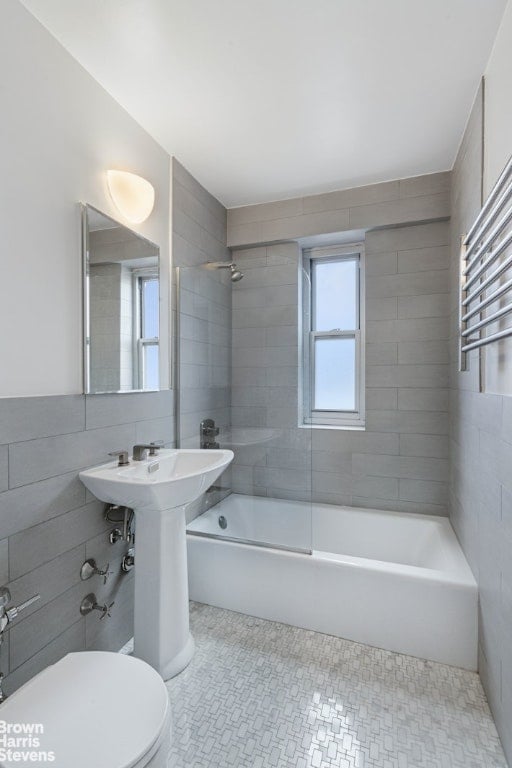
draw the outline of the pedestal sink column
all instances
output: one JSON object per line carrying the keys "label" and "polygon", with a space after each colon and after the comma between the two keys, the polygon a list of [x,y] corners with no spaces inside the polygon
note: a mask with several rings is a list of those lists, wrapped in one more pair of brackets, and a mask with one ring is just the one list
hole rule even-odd
{"label": "pedestal sink column", "polygon": [[135,511],[136,526],[135,535],[135,596],[134,655],[146,661],[160,673],[164,680],[168,680],[183,670],[193,658],[194,642],[189,630],[188,586],[185,507],[181,506],[163,511]]}
{"label": "pedestal sink column", "polygon": [[135,655],[148,662],[167,680],[184,669],[193,657],[194,645],[189,629],[187,559],[185,517],[185,506],[198,499],[216,480],[234,458],[232,450],[172,449],[161,448],[156,460],[133,460],[127,465],[113,462],[81,471],[79,476],[86,487],[99,499],[111,504],[121,505],[135,510],[136,525],[135,540]]}

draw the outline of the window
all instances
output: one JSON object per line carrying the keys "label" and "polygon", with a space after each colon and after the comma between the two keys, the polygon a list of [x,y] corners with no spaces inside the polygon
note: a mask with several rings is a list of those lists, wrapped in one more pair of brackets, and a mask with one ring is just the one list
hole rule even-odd
{"label": "window", "polygon": [[136,357],[138,368],[138,388],[154,390],[159,388],[159,356],[158,352],[159,336],[159,280],[157,271],[143,270],[134,270],[134,287],[136,299],[135,305],[137,309],[135,320],[136,326]]}
{"label": "window", "polygon": [[351,245],[309,249],[304,252],[303,319],[303,423],[308,424],[359,428],[364,426],[364,339],[363,268],[364,254],[362,246]]}

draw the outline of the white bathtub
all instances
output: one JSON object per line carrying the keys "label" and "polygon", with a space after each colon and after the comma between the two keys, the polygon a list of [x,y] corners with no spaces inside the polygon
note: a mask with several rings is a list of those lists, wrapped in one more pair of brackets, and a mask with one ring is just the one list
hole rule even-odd
{"label": "white bathtub", "polygon": [[[196,601],[345,638],[378,647],[473,670],[477,669],[477,585],[447,518],[296,502],[233,494],[188,525],[187,534],[190,598]],[[228,536],[234,539],[257,540],[267,547],[219,539],[212,536]],[[228,526],[221,530],[218,520],[222,514]],[[286,551],[282,546],[306,551]]]}

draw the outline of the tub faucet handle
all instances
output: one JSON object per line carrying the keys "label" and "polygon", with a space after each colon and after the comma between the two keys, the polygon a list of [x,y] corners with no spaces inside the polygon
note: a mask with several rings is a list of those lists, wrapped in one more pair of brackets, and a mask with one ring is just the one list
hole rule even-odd
{"label": "tub faucet handle", "polygon": [[218,449],[220,444],[213,439],[220,434],[220,428],[215,426],[215,421],[209,418],[201,421],[200,426],[200,449]]}

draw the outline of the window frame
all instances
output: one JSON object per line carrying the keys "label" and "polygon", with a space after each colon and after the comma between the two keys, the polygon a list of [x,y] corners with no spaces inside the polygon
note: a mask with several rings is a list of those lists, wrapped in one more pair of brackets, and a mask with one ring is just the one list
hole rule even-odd
{"label": "window frame", "polygon": [[[365,306],[364,297],[365,259],[364,246],[361,242],[310,248],[303,250],[302,315],[302,422],[304,426],[337,428],[361,430],[365,428]],[[315,393],[315,341],[322,338],[349,338],[355,340],[355,410],[330,410],[313,408]],[[359,319],[358,326],[354,329],[334,329],[327,331],[316,331],[313,327],[316,299],[314,273],[316,263],[348,261],[357,261],[356,306],[356,315]]]}

